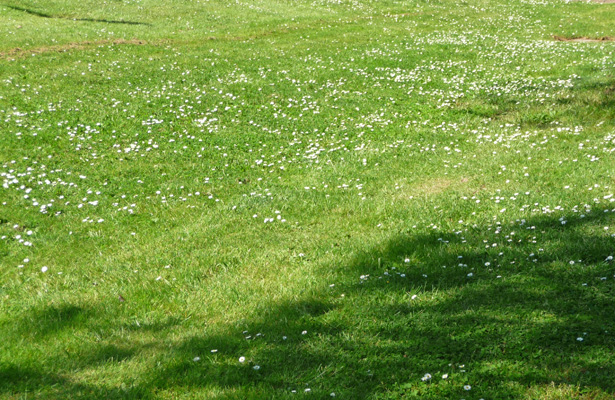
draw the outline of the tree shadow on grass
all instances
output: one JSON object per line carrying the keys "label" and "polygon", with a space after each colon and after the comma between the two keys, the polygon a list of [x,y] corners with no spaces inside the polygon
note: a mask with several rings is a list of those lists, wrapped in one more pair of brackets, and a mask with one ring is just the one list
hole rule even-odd
{"label": "tree shadow on grass", "polygon": [[75,21],[94,22],[115,24],[138,25],[142,25],[151,26],[151,24],[142,22],[131,21],[117,20],[100,19],[88,18],[78,18],[74,17],[58,16],[52,15],[38,11],[21,7],[16,6],[6,5],[6,7],[14,10],[24,12],[28,14],[37,16],[42,18],[55,19],[62,19]]}
{"label": "tree shadow on grass", "polygon": [[[526,129],[546,129],[552,126],[552,122],[575,121],[584,121],[588,125],[603,121],[609,122],[615,119],[615,79],[611,76],[594,78],[591,73],[592,77],[580,79],[571,87],[553,94],[550,101],[539,104],[527,104],[523,99],[516,96],[498,96],[494,95],[460,99],[450,112],[456,117],[485,118],[512,123]],[[537,86],[530,90],[540,90]]]}
{"label": "tree shadow on grass", "polygon": [[34,309],[20,317],[15,323],[15,327],[24,338],[29,337],[43,339],[47,336],[57,334],[63,330],[68,329],[75,329],[84,326],[92,315],[91,311],[71,304],[63,304],[61,305],[53,305],[40,309]]}
{"label": "tree shadow on grass", "polygon": [[[150,391],[146,388],[128,386],[124,388],[110,387],[104,384],[87,383],[76,381],[72,375],[73,371],[67,368],[65,372],[59,373],[51,372],[49,368],[42,367],[33,363],[29,365],[23,365],[28,363],[21,360],[18,362],[0,362],[0,398],[34,398],[57,399],[89,399],[96,398],[113,399],[136,398],[144,399],[152,398]],[[133,355],[134,351],[121,350],[110,346],[103,346],[91,357],[80,361],[84,368],[91,368],[103,363],[123,361]]]}
{"label": "tree shadow on grass", "polygon": [[[615,252],[614,239],[599,231],[605,222],[613,222],[613,216],[597,210],[585,219],[573,214],[562,219],[548,216],[533,218],[506,226],[469,227],[456,233],[437,231],[417,235],[409,233],[398,236],[381,248],[357,256],[355,262],[343,268],[343,274],[357,280],[315,293],[306,298],[277,305],[263,312],[262,316],[246,321],[247,331],[234,335],[204,335],[187,340],[167,355],[171,361],[150,379],[150,386],[190,390],[201,387],[213,387],[227,391],[232,398],[282,398],[309,388],[312,395],[323,398],[334,392],[345,398],[449,398],[454,396],[510,399],[526,396],[529,387],[555,391],[562,386],[570,389],[575,397],[611,398],[615,390],[615,361],[611,353],[615,343],[613,265],[605,258]],[[432,380],[420,381],[426,372],[433,375]],[[474,388],[467,394],[462,387],[468,383]],[[237,360],[242,354],[247,358],[243,364]],[[199,362],[192,361],[194,356],[203,356]]]}
{"label": "tree shadow on grass", "polygon": [[[0,398],[20,398],[24,396],[29,397],[51,399],[84,399],[101,398],[110,399],[131,398],[140,399],[153,398],[150,388],[128,383],[122,386],[90,383],[82,377],[77,379],[75,374],[85,372],[110,365],[121,365],[153,347],[152,343],[137,343],[132,341],[106,340],[114,330],[129,332],[136,330],[159,334],[178,324],[178,318],[168,318],[165,322],[142,323],[137,326],[121,323],[111,327],[106,321],[97,319],[102,314],[101,310],[67,303],[26,310],[13,321],[0,324],[0,330],[6,334],[5,341],[14,343],[10,351],[17,352],[12,356],[7,353],[4,358],[0,357]],[[45,344],[47,353],[41,353],[37,344]],[[74,336],[83,337],[81,341],[74,342]],[[28,347],[27,352],[21,352],[20,347]],[[21,346],[15,346],[15,340],[21,341]]]}
{"label": "tree shadow on grass", "polygon": [[12,363],[0,363],[0,398],[34,398],[57,399],[112,399],[137,398],[142,399],[153,398],[150,392],[142,388],[128,387],[126,389],[110,387],[102,385],[78,383],[74,380],[69,372],[62,374],[52,373],[38,367],[26,367]]}
{"label": "tree shadow on grass", "polygon": [[[561,389],[574,398],[611,398],[615,392],[615,364],[611,350],[615,349],[614,266],[607,257],[615,252],[615,240],[601,228],[614,222],[613,213],[595,209],[585,219],[576,214],[536,217],[501,225],[463,226],[451,231],[433,230],[427,233],[403,232],[377,248],[356,256],[354,262],[340,267],[340,283],[287,301],[263,305],[260,315],[159,348],[156,367],[140,378],[130,391],[71,383],[69,376],[21,365],[2,365],[0,371],[0,394],[24,394],[24,388],[63,388],[51,393],[58,397],[148,398],[163,392],[181,394],[202,392],[226,398],[290,398],[309,389],[311,397],[328,398],[333,391],[338,398],[467,398],[513,399],[530,396],[544,397]],[[87,368],[106,361],[111,353],[123,353],[126,360],[145,350],[142,344],[131,342],[124,348],[97,348],[77,368]],[[68,307],[50,312],[74,323],[90,313]],[[42,328],[40,335],[56,335],[63,330],[53,320]],[[161,324],[155,330],[169,329]],[[428,372],[433,377],[422,381]]]}

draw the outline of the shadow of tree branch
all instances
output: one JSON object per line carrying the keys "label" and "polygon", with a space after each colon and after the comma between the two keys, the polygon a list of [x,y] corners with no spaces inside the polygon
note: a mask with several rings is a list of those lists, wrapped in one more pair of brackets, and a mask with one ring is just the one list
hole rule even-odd
{"label": "shadow of tree branch", "polygon": [[134,21],[112,20],[105,19],[83,18],[79,18],[60,16],[53,15],[30,9],[10,5],[6,5],[6,7],[14,10],[23,12],[43,18],[54,19],[62,19],[75,21],[94,22],[116,24],[136,25],[140,25],[151,26],[151,23],[138,22]]}

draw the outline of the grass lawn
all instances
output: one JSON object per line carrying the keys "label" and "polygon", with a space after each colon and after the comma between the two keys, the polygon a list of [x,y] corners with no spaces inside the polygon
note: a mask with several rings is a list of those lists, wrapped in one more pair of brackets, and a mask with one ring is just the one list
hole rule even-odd
{"label": "grass lawn", "polygon": [[179,0],[0,0],[0,399],[278,399],[309,398],[378,399],[613,399],[615,388],[615,46],[615,4],[554,0]]}

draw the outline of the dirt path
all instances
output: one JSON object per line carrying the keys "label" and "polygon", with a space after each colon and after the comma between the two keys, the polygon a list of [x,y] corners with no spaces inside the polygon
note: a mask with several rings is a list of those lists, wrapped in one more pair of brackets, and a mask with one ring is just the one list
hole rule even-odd
{"label": "dirt path", "polygon": [[134,39],[127,40],[123,39],[116,39],[112,40],[88,41],[78,42],[74,42],[61,45],[49,46],[45,46],[28,49],[16,48],[9,49],[5,51],[0,51],[0,58],[15,57],[19,57],[34,54],[38,54],[50,52],[63,52],[73,50],[78,50],[103,45],[119,45],[123,44],[142,45],[147,44],[146,41]]}
{"label": "dirt path", "polygon": [[[559,36],[555,35],[557,36],[553,36],[554,41],[575,42],[605,42],[614,41],[615,39],[615,38],[611,37],[601,37],[597,38],[583,37],[567,37]],[[614,0],[610,0],[608,1],[612,1]]]}

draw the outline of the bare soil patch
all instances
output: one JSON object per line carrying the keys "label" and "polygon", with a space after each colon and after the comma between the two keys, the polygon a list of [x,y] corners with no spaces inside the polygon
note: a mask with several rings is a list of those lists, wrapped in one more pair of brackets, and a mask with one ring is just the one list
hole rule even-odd
{"label": "bare soil patch", "polygon": [[435,179],[431,179],[420,183],[412,188],[417,194],[424,194],[429,195],[441,193],[447,189],[456,182],[450,179],[440,178]]}
{"label": "bare soil patch", "polygon": [[395,191],[394,198],[396,200],[405,200],[417,197],[425,197],[434,196],[447,191],[468,188],[471,184],[469,178],[453,179],[440,177],[438,178],[431,178],[406,185]]}
{"label": "bare soil patch", "polygon": [[[566,37],[554,35],[553,38],[555,41],[574,42],[605,42],[614,41],[615,39],[614,37],[605,37],[594,38],[588,37]],[[615,2],[615,0],[608,0],[614,2]]]}
{"label": "bare soil patch", "polygon": [[39,54],[53,52],[64,52],[74,50],[80,50],[97,46],[106,45],[121,45],[125,44],[140,45],[144,45],[148,43],[144,40],[134,39],[115,39],[111,40],[90,41],[74,42],[60,45],[48,46],[44,46],[28,49],[24,49],[17,47],[0,53],[0,58],[21,57],[28,56],[32,54]]}

